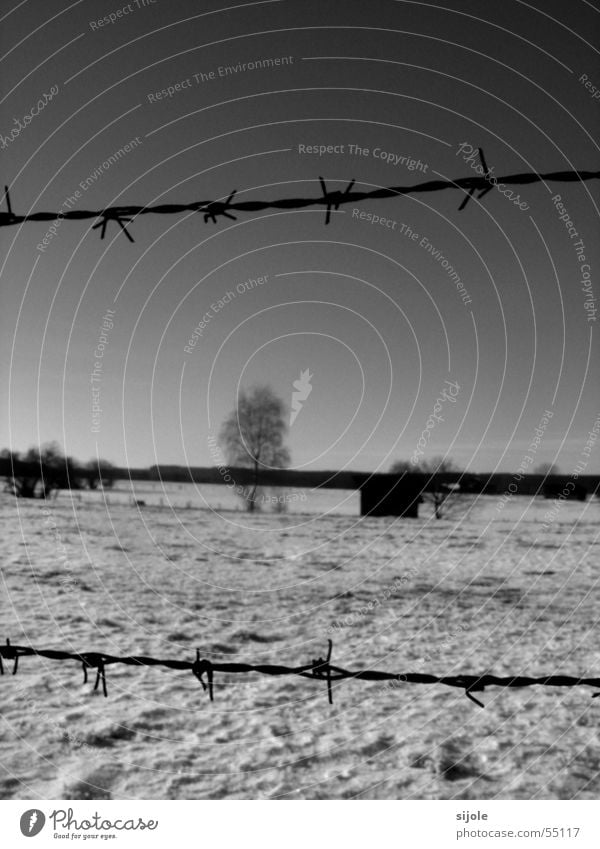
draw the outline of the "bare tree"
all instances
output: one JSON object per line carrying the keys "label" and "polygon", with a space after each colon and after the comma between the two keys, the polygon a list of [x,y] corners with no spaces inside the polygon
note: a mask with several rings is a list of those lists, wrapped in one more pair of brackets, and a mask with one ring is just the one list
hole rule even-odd
{"label": "bare tree", "polygon": [[394,474],[411,473],[420,473],[422,470],[420,465],[416,465],[411,462],[407,460],[396,460],[392,465],[390,469],[390,473]]}
{"label": "bare tree", "polygon": [[219,434],[219,441],[229,464],[233,466],[247,467],[253,470],[251,485],[243,487],[243,496],[246,501],[248,511],[253,513],[256,508],[261,469],[268,468],[285,468],[290,460],[289,450],[283,445],[287,429],[285,405],[269,386],[257,386],[249,390],[240,392],[236,407],[224,421]]}
{"label": "bare tree", "polygon": [[420,493],[423,501],[432,505],[434,513],[436,519],[452,518],[461,513],[465,512],[472,499],[460,491],[459,485],[450,484],[437,480],[435,475],[447,472],[456,472],[460,471],[459,467],[449,458],[439,456],[426,460],[422,460],[417,464],[403,460],[396,461],[392,466],[390,471],[395,474],[408,473],[420,473],[433,477],[427,484],[427,489]]}
{"label": "bare tree", "polygon": [[12,474],[8,479],[5,489],[18,497],[25,498],[46,498],[54,491],[60,489],[80,489],[80,482],[77,478],[75,471],[75,464],[72,458],[64,456],[60,447],[57,442],[50,442],[37,447],[32,447],[24,455],[4,449],[0,455],[1,459],[10,460]]}
{"label": "bare tree", "polygon": [[[36,474],[25,475],[20,467],[23,462],[22,453],[5,448],[0,453],[0,459],[8,464],[10,471],[5,478],[4,491],[18,497],[27,497],[31,498],[35,497],[35,487],[39,476]],[[32,469],[33,472],[37,471]]]}

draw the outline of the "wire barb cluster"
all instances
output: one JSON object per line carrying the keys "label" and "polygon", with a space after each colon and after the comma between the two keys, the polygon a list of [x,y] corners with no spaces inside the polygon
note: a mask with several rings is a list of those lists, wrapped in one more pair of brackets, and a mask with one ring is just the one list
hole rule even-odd
{"label": "wire barb cluster", "polygon": [[481,200],[493,187],[490,177],[491,177],[491,172],[487,165],[482,149],[478,147],[478,151],[481,164],[484,173],[482,179],[487,182],[487,186],[481,190],[473,186],[468,191],[458,210],[461,211],[466,207],[469,201],[474,195],[477,190],[479,190],[479,195],[477,196],[477,200]]}
{"label": "wire barb cluster", "polygon": [[[486,706],[474,696],[474,692],[482,693],[486,687],[495,686],[521,688],[537,685],[551,687],[568,687],[585,686],[600,688],[600,677],[577,677],[557,674],[538,677],[522,676],[496,676],[491,674],[438,676],[424,673],[408,673],[400,674],[369,669],[354,671],[344,669],[331,663],[333,645],[330,639],[326,657],[314,659],[309,663],[297,666],[224,662],[220,663],[201,657],[198,649],[194,660],[159,659],[145,656],[116,656],[95,652],[72,652],[12,645],[8,638],[5,645],[0,645],[0,676],[5,674],[2,658],[13,661],[12,675],[17,674],[19,657],[37,656],[60,661],[76,661],[82,664],[85,684],[88,679],[88,669],[96,669],[95,692],[101,685],[103,694],[107,698],[106,667],[113,664],[121,664],[131,666],[154,666],[183,671],[191,671],[209,697],[210,701],[214,701],[214,673],[243,674],[254,672],[269,676],[293,675],[326,683],[329,704],[333,704],[332,682],[350,679],[369,681],[394,681],[417,684],[439,684],[464,690],[466,697],[482,708]],[[593,698],[600,696],[598,692],[591,694]]]}
{"label": "wire barb cluster", "polygon": [[325,206],[325,225],[330,223],[332,211],[338,211],[341,204],[356,203],[371,199],[383,199],[418,193],[437,192],[449,189],[459,190],[467,194],[458,208],[461,212],[474,196],[478,202],[494,187],[494,183],[517,186],[543,182],[584,182],[600,179],[600,171],[567,170],[546,173],[528,172],[509,175],[492,180],[482,149],[478,148],[483,174],[450,180],[436,179],[408,186],[391,186],[368,191],[352,191],[356,181],[351,179],[344,191],[328,190],[324,179],[319,177],[321,196],[308,198],[292,197],[270,200],[250,200],[233,202],[238,190],[233,190],[225,199],[196,201],[185,204],[172,204],[112,206],[99,210],[79,210],[75,209],[59,212],[35,212],[24,215],[15,215],[10,202],[9,188],[5,187],[6,212],[0,210],[0,227],[40,221],[100,219],[91,228],[100,230],[100,237],[104,239],[108,223],[115,221],[129,240],[134,241],[126,226],[137,216],[149,214],[165,215],[198,212],[203,215],[205,223],[217,224],[219,216],[236,221],[237,217],[232,212],[256,212],[271,209],[302,209],[321,205]]}

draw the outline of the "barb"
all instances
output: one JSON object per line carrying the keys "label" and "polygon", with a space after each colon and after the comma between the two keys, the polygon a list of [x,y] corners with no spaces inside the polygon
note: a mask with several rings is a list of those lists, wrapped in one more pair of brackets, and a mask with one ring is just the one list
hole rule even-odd
{"label": "barb", "polygon": [[[357,203],[372,199],[384,199],[413,194],[457,190],[467,193],[458,210],[463,210],[471,198],[478,192],[477,201],[493,189],[490,172],[480,147],[479,153],[484,175],[459,178],[455,180],[432,180],[408,186],[393,186],[367,191],[352,191],[356,180],[351,180],[344,191],[328,191],[324,179],[320,176],[321,196],[312,198],[292,197],[270,200],[252,200],[232,202],[238,190],[232,191],[225,201],[204,200],[181,204],[114,206],[99,210],[70,210],[59,212],[36,212],[25,215],[17,215],[13,213],[7,186],[4,193],[8,212],[0,211],[0,227],[33,222],[52,221],[57,219],[70,220],[101,219],[92,229],[101,228],[101,238],[104,238],[108,221],[116,221],[130,241],[134,241],[123,222],[128,223],[135,217],[150,214],[168,215],[189,212],[199,212],[203,214],[205,223],[211,221],[216,224],[218,216],[237,221],[233,212],[256,212],[271,209],[305,209],[313,206],[326,205],[325,225],[330,223],[332,209],[337,211],[342,204]],[[496,178],[498,184],[517,186],[551,182],[582,183],[600,178],[600,171],[578,170],[568,170],[543,173],[531,172],[519,173]]]}
{"label": "barb", "polygon": [[332,207],[337,212],[341,203],[349,202],[351,190],[356,181],[353,178],[343,193],[339,191],[328,192],[326,186],[324,179],[320,176],[319,179],[323,195],[322,202],[326,204],[326,211],[325,224],[328,225],[330,221]]}
{"label": "barb", "polygon": [[313,661],[313,666],[312,668],[313,676],[317,678],[324,678],[327,682],[328,698],[329,704],[333,704],[331,681],[331,672],[333,668],[329,663],[332,653],[333,644],[331,638],[328,641],[328,653],[326,659],[319,658]]}
{"label": "barb", "polygon": [[[195,676],[201,683],[203,690],[208,690],[210,702],[214,701],[213,684],[213,669],[212,664],[208,659],[201,660],[200,656],[200,652],[197,648],[196,653],[196,659],[192,667],[192,671]],[[205,682],[202,675],[206,674],[207,681]]]}
{"label": "barb", "polygon": [[[214,673],[245,674],[253,672],[269,676],[293,675],[313,680],[326,681],[329,705],[333,703],[331,683],[349,679],[368,681],[396,681],[415,684],[439,684],[464,690],[466,696],[481,708],[485,705],[473,696],[473,692],[482,692],[489,686],[516,688],[534,686],[557,687],[587,686],[600,689],[600,677],[579,677],[557,674],[538,677],[521,676],[469,675],[439,676],[423,673],[407,673],[401,674],[370,669],[351,671],[330,664],[333,646],[330,640],[326,659],[320,658],[303,665],[293,666],[225,662],[217,663],[200,657],[200,651],[196,650],[196,660],[160,659],[144,656],[116,656],[94,652],[81,653],[12,645],[7,638],[6,645],[0,645],[0,674],[4,674],[1,658],[14,660],[13,675],[17,672],[18,656],[37,656],[60,661],[76,661],[83,665],[84,683],[87,683],[87,668],[95,668],[97,672],[94,690],[98,689],[101,682],[103,694],[107,698],[106,675],[106,665],[121,664],[129,666],[155,666],[182,671],[190,671],[202,685],[204,691],[208,691],[210,702],[214,701],[213,682]],[[593,699],[600,694],[594,692]]]}
{"label": "barb", "polygon": [[10,198],[9,187],[5,185],[5,200],[7,208],[7,212],[1,214],[6,216],[6,223],[11,223],[11,221],[14,217],[11,204]]}
{"label": "barb", "polygon": [[105,671],[105,663],[103,655],[96,653],[87,653],[81,655],[84,675],[84,683],[87,683],[87,668],[97,668],[97,674],[95,684],[93,689],[96,691],[101,681],[104,696],[107,697],[107,691]]}
{"label": "barb", "polygon": [[[487,182],[487,187],[481,190],[476,200],[481,200],[488,192],[492,190],[493,185],[490,179],[491,173],[487,165],[482,149],[478,148],[479,157],[484,174],[482,179]],[[458,211],[462,211],[467,205],[469,201],[477,190],[477,187],[471,187],[467,194],[460,206],[459,206]]]}
{"label": "barb", "polygon": [[18,670],[18,664],[19,652],[17,648],[12,646],[9,639],[7,637],[6,645],[3,649],[2,653],[0,653],[0,675],[4,675],[4,669],[2,661],[2,655],[7,659],[11,659],[14,661],[12,674],[15,675]]}
{"label": "barb", "polygon": [[231,207],[231,202],[238,190],[233,190],[225,202],[216,201],[207,203],[202,210],[204,213],[204,221],[206,224],[210,218],[215,225],[217,222],[217,216],[221,215],[232,220],[237,220],[236,216],[232,215],[228,211]]}
{"label": "barb", "polygon": [[101,228],[101,239],[105,238],[106,229],[109,221],[116,221],[119,225],[126,236],[131,242],[135,241],[126,228],[125,223],[130,223],[133,218],[124,216],[118,211],[111,211],[110,209],[104,211],[101,215],[101,221],[93,225],[91,229]]}

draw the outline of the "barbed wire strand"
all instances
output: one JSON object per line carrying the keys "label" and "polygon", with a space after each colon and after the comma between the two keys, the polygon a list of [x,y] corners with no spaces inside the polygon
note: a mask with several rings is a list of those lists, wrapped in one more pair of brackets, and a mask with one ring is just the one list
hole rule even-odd
{"label": "barbed wire strand", "polygon": [[330,223],[332,210],[338,211],[341,204],[356,203],[371,199],[383,199],[418,193],[436,192],[451,189],[463,191],[466,195],[458,208],[461,212],[475,195],[479,201],[496,186],[522,186],[540,182],[584,182],[600,179],[600,171],[570,170],[544,173],[532,172],[519,173],[496,178],[488,167],[482,149],[478,148],[482,176],[471,176],[450,180],[439,179],[427,181],[410,186],[391,186],[368,191],[351,191],[356,181],[352,179],[344,191],[329,191],[323,178],[319,177],[322,195],[318,197],[292,197],[268,200],[233,201],[238,190],[233,190],[226,198],[215,200],[201,200],[188,203],[174,203],[151,205],[132,205],[112,206],[97,210],[71,210],[55,212],[35,212],[24,215],[14,214],[10,198],[9,187],[5,185],[5,200],[8,211],[0,211],[0,227],[26,223],[60,220],[84,220],[92,218],[100,219],[91,229],[100,229],[100,237],[104,240],[109,222],[116,222],[129,240],[134,241],[126,226],[137,216],[151,214],[166,215],[196,212],[203,214],[204,222],[212,221],[215,225],[219,216],[233,220],[237,219],[233,212],[256,212],[271,209],[301,209],[321,205],[325,207],[325,225]]}
{"label": "barbed wire strand", "polygon": [[[232,662],[214,662],[200,656],[200,650],[196,650],[196,660],[161,659],[145,656],[117,656],[96,652],[73,652],[13,645],[8,638],[5,645],[0,645],[0,676],[5,674],[2,658],[13,661],[13,676],[18,672],[20,657],[35,656],[61,661],[76,661],[82,664],[85,684],[88,680],[88,669],[96,669],[95,691],[102,685],[102,692],[107,698],[106,667],[115,664],[131,666],[155,666],[182,671],[191,671],[208,694],[210,701],[214,701],[214,673],[238,674],[257,673],[269,676],[293,675],[326,682],[329,704],[333,704],[332,683],[349,679],[368,681],[393,681],[416,684],[439,684],[464,690],[467,697],[481,708],[486,706],[472,694],[491,686],[522,688],[536,685],[550,687],[568,687],[585,686],[600,688],[600,677],[578,677],[556,674],[536,677],[524,676],[498,676],[491,674],[473,675],[465,674],[440,676],[424,673],[407,673],[401,674],[369,669],[354,671],[344,669],[330,663],[334,644],[330,639],[326,658],[320,657],[302,665],[294,666]],[[592,698],[599,696],[599,692],[592,694]]]}

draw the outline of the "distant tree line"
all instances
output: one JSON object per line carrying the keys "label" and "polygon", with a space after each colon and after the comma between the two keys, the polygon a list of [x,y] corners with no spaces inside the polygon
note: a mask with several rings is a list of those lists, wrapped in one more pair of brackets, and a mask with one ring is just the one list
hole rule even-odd
{"label": "distant tree line", "polygon": [[54,491],[62,489],[74,490],[108,488],[114,485],[109,473],[114,466],[109,461],[94,458],[86,463],[80,463],[69,456],[65,456],[57,442],[49,442],[36,447],[31,447],[25,452],[17,452],[6,448],[0,451],[0,460],[9,471],[5,476],[4,491],[21,498],[49,498]]}

